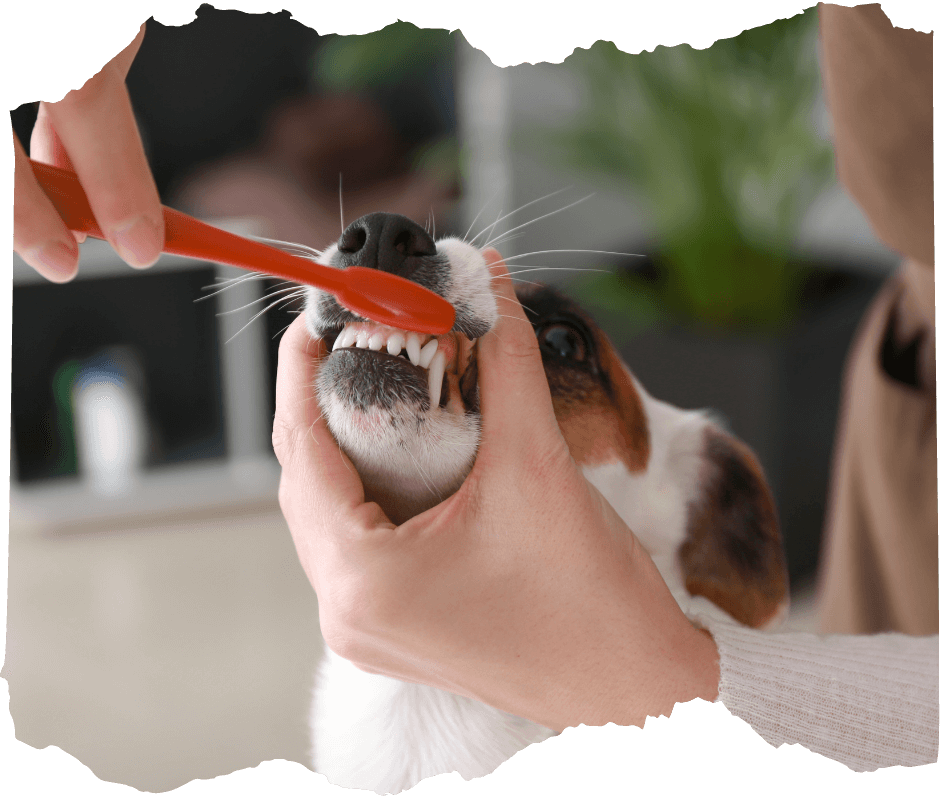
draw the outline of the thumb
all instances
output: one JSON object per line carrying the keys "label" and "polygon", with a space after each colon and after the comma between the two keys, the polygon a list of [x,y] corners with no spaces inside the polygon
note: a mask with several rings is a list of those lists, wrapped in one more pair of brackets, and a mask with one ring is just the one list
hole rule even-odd
{"label": "thumb", "polygon": [[535,332],[518,300],[505,264],[495,250],[489,249],[483,253],[491,272],[491,283],[496,300],[499,318],[495,327],[478,342],[478,376],[481,410],[482,438],[481,453],[489,446],[498,445],[503,452],[529,453],[533,444],[564,443],[556,421],[550,393]]}
{"label": "thumb", "polygon": [[317,402],[316,381],[319,366],[328,354],[322,340],[311,337],[301,314],[285,332],[279,347],[276,387],[276,407],[272,438],[275,454],[282,468],[281,493],[282,509],[287,517],[293,512],[304,516],[319,509],[327,509],[339,506],[352,507],[363,503],[364,491],[359,475],[336,444]]}

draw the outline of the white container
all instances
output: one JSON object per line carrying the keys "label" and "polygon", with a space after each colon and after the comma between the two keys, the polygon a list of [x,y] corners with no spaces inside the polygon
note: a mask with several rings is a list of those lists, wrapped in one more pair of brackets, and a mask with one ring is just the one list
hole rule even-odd
{"label": "white container", "polygon": [[135,374],[136,361],[128,351],[115,348],[88,360],[76,376],[71,391],[78,471],[96,493],[111,496],[127,493],[136,482],[146,457],[146,418]]}

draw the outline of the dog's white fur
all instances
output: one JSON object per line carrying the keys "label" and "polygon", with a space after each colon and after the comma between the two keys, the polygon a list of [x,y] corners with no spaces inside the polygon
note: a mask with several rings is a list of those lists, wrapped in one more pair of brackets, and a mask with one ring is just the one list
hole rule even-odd
{"label": "dog's white fur", "polygon": [[[310,718],[314,769],[338,785],[385,793],[402,791],[428,776],[455,771],[467,779],[486,775],[525,746],[553,736],[552,730],[448,692],[365,673],[328,650],[318,670]],[[703,413],[682,411],[652,398],[635,382],[648,423],[651,449],[646,470],[632,474],[620,460],[585,468],[585,477],[598,488],[644,544],[682,607],[688,599],[677,561],[677,551],[685,537],[689,504],[700,491],[698,482],[703,470],[703,434],[711,422]],[[394,413],[414,417],[413,436],[406,441],[383,422],[381,411],[367,425],[321,385],[319,401],[334,434],[365,480],[393,486],[397,492],[419,496],[417,507],[428,507],[454,491],[469,471],[480,436],[476,420],[455,419],[444,407],[423,415],[410,408],[396,408]],[[452,239],[437,243],[439,251],[447,255],[453,275],[449,300],[466,304],[491,327],[496,322],[496,308],[483,255],[463,241]],[[315,315],[317,290],[308,290],[308,325],[312,333],[320,333]],[[328,264],[333,249],[325,251],[322,259]]]}

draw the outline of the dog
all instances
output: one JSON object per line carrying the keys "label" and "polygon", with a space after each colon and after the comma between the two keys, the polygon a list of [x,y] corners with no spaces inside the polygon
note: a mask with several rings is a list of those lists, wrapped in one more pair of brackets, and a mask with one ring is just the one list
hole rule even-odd
{"label": "dog", "polygon": [[[554,289],[536,285],[516,289],[536,333],[559,427],[585,477],[601,492],[646,548],[681,607],[693,596],[703,596],[743,624],[765,628],[781,618],[788,605],[787,573],[774,504],[759,464],[750,449],[727,433],[706,413],[681,410],[650,397],[621,361],[610,341],[582,309]],[[396,273],[438,293],[452,303],[457,314],[451,333],[435,337],[394,329],[355,316],[324,291],[307,289],[304,311],[308,333],[325,341],[330,353],[318,372],[316,392],[330,430],[361,476],[367,499],[377,501],[393,522],[401,522],[435,505],[456,491],[472,468],[480,436],[475,343],[498,322],[490,273],[480,250],[458,237],[435,240],[425,229],[403,216],[375,212],[352,222],[318,260],[336,267],[363,266]],[[461,696],[360,671],[328,650],[316,676],[311,713],[312,768],[340,786],[393,794],[413,786],[425,777],[456,771],[466,779],[486,775],[519,750],[556,734],[552,730]]]}

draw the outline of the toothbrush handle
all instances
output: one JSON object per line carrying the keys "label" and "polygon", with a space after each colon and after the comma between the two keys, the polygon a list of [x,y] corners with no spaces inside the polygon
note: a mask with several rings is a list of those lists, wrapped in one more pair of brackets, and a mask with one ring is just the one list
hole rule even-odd
{"label": "toothbrush handle", "polygon": [[[447,333],[455,322],[455,309],[448,301],[420,285],[391,273],[359,267],[350,267],[342,270],[319,264],[256,241],[217,228],[178,211],[162,206],[166,235],[163,252],[258,271],[299,283],[318,287],[334,295],[340,304],[363,317],[395,327],[435,334]],[[31,160],[36,178],[69,228],[96,238],[105,238],[95,218],[85,193],[75,173]]]}
{"label": "toothbrush handle", "polygon": [[[294,256],[272,247],[217,228],[176,210],[162,206],[166,235],[163,252],[176,255],[246,268],[256,268],[273,275],[306,284],[311,284],[333,293],[346,285],[341,271]],[[100,239],[106,238],[95,218],[85,193],[76,175],[70,171],[30,160],[37,179],[69,229]]]}

